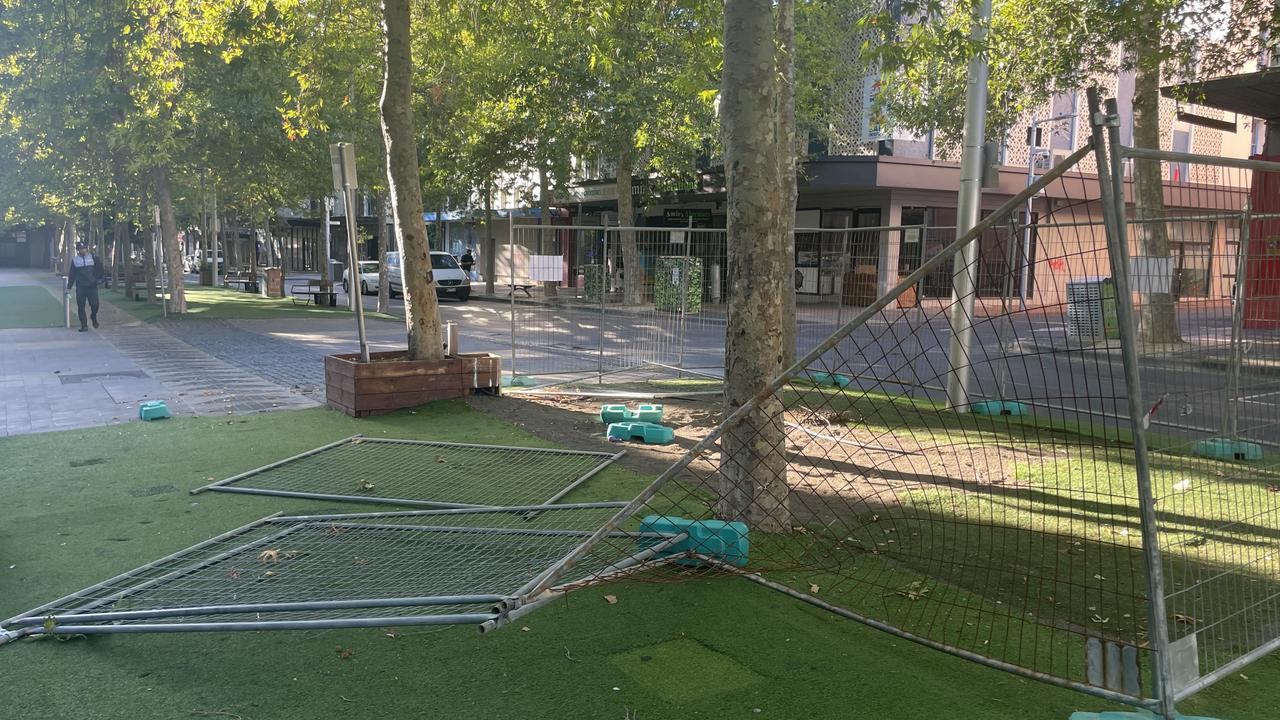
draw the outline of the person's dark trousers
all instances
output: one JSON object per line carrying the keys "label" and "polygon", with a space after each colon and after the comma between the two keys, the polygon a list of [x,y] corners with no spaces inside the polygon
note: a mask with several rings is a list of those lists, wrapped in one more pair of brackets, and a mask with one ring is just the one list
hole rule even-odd
{"label": "person's dark trousers", "polygon": [[84,285],[76,284],[76,295],[80,327],[83,329],[87,327],[86,311],[86,302],[88,303],[91,313],[90,317],[95,327],[98,327],[97,316],[100,307],[98,289],[97,285]]}

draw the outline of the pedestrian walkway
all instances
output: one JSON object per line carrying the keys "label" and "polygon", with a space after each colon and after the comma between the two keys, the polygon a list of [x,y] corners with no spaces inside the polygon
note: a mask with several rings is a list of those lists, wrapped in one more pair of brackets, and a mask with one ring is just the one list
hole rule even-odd
{"label": "pedestrian walkway", "polygon": [[[106,425],[137,420],[137,404],[151,400],[164,400],[175,415],[219,415],[316,406],[317,401],[201,351],[161,330],[142,322],[115,306],[111,292],[102,292],[101,329],[80,333],[68,328],[0,328],[0,436]],[[42,287],[59,303],[62,299],[59,277],[40,270],[0,268],[0,287]]]}

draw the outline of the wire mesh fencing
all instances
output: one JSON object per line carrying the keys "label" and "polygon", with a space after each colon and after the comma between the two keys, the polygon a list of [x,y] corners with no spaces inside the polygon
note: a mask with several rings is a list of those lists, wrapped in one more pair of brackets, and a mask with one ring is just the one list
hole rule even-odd
{"label": "wire mesh fencing", "polygon": [[[596,529],[621,503],[526,507],[267,517],[0,622],[0,643],[35,635],[335,628],[428,625],[479,625],[499,622],[522,588]],[[591,558],[579,572],[610,575],[625,572],[631,563],[611,564]],[[660,546],[678,536],[616,530],[615,535]]]}
{"label": "wire mesh fencing", "polygon": [[639,368],[661,368],[678,373],[716,374],[723,364],[725,246],[724,230],[573,226],[518,226],[513,226],[498,273],[513,289],[510,309],[512,362],[516,374],[537,377],[540,382],[559,382],[592,375],[598,378]]}
{"label": "wire mesh fencing", "polygon": [[[943,650],[1031,677],[1150,707],[1154,688],[1148,630],[1148,556],[1143,545],[1140,493],[1131,473],[1135,460],[1132,425],[1124,408],[1126,381],[1105,296],[1112,263],[1096,178],[1083,175],[1076,166],[1086,148],[983,219],[977,230],[917,265],[891,293],[878,296],[762,393],[750,399],[616,518],[649,529],[687,529],[693,539],[670,550],[683,563],[741,575],[809,602]],[[972,294],[922,302],[921,285],[940,272],[969,275]],[[607,545],[623,556],[636,547],[600,534],[578,552]],[[1101,318],[1097,325],[1072,328],[1072,316],[1083,314]],[[1027,244],[1036,247],[1036,262],[1027,261]],[[560,567],[572,570],[575,552]]]}
{"label": "wire mesh fencing", "polygon": [[[640,528],[686,529],[691,538],[667,553],[690,570],[740,575],[813,604],[941,650],[1005,670],[1175,716],[1173,704],[1279,645],[1275,510],[1280,493],[1274,466],[1279,366],[1270,357],[1280,319],[1275,209],[1276,165],[1126,149],[1117,144],[1115,112],[1105,115],[1111,158],[1099,123],[1092,142],[985,217],[975,229],[915,267],[892,292],[878,297],[759,394],[740,399],[741,406],[598,533],[555,566],[530,597],[601,545],[625,554],[635,548],[606,537],[608,531],[640,518]],[[1133,176],[1145,159],[1156,161],[1155,200]],[[933,302],[923,287],[946,272],[956,292]]]}
{"label": "wire mesh fencing", "polygon": [[557,448],[530,448],[352,436],[193,490],[193,494],[205,490],[424,507],[499,507],[522,504],[551,504],[559,501],[624,454],[566,450]]}
{"label": "wire mesh fencing", "polygon": [[[1171,692],[1180,699],[1233,672],[1275,646],[1280,625],[1280,415],[1280,316],[1276,245],[1280,232],[1280,165],[1120,148],[1118,183],[1131,193],[1124,217],[1136,303],[1134,345],[1141,358],[1139,393],[1146,411],[1149,470],[1161,553]],[[1150,177],[1160,188],[1159,198],[1143,197]]]}

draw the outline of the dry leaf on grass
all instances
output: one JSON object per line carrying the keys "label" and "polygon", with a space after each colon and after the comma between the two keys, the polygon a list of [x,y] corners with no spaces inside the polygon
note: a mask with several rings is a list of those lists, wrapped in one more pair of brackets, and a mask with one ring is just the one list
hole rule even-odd
{"label": "dry leaf on grass", "polygon": [[257,561],[261,563],[275,563],[279,561],[280,557],[280,550],[276,549],[268,549],[263,551],[257,556]]}
{"label": "dry leaf on grass", "polygon": [[618,601],[616,596],[612,595],[604,595],[603,598],[609,605],[617,604]]}

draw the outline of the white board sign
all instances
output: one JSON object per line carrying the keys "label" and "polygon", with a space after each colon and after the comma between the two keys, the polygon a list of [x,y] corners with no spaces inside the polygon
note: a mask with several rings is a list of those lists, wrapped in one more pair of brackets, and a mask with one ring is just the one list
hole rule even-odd
{"label": "white board sign", "polygon": [[1136,256],[1130,258],[1130,285],[1133,292],[1141,294],[1168,294],[1171,290],[1173,270],[1173,259],[1169,257],[1159,257]]}
{"label": "white board sign", "polygon": [[539,282],[558,282],[562,279],[563,271],[563,258],[559,255],[530,255],[530,279]]}

